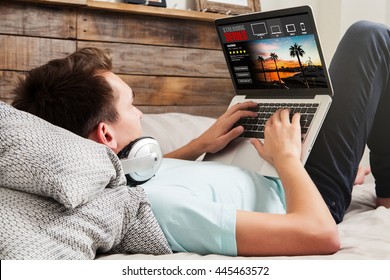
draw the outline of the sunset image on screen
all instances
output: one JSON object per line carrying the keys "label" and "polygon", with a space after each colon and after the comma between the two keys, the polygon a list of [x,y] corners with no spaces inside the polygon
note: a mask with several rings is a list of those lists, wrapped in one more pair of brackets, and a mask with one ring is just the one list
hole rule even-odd
{"label": "sunset image on screen", "polygon": [[326,80],[320,58],[317,48],[315,39],[313,35],[304,35],[300,36],[295,36],[279,38],[266,39],[250,42],[250,48],[251,58],[255,75],[255,79],[259,82],[267,84],[274,87],[293,88],[303,88],[326,87]]}

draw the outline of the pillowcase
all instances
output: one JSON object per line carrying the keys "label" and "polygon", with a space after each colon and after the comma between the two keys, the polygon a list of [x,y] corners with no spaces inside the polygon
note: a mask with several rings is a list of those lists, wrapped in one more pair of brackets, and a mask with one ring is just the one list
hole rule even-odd
{"label": "pillowcase", "polygon": [[139,187],[130,188],[124,185],[114,188],[106,188],[95,199],[71,210],[52,199],[6,188],[0,187],[0,235],[1,239],[0,246],[0,260],[48,260],[65,259],[69,260],[84,259],[93,259],[97,254],[126,253],[138,253],[159,255],[172,253],[168,243],[154,216],[143,189]]}
{"label": "pillowcase", "polygon": [[169,112],[171,113],[153,114],[144,114],[141,120],[144,135],[154,137],[158,142],[164,154],[179,148],[188,143],[195,138],[198,137],[210,127],[216,120],[216,119],[208,117],[192,115],[183,113],[179,113]]}
{"label": "pillowcase", "polygon": [[127,184],[119,159],[112,150],[105,146],[79,136],[59,127],[53,125],[33,115],[18,110],[0,101],[0,186],[41,196],[49,197],[64,205],[67,209],[72,209],[91,200],[99,195],[105,188]]}

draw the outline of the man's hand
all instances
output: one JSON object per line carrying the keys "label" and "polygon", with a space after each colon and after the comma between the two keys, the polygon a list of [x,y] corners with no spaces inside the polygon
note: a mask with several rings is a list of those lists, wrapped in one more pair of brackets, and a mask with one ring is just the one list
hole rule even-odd
{"label": "man's hand", "polygon": [[301,153],[301,137],[300,118],[300,114],[294,114],[290,123],[290,110],[286,109],[275,111],[273,116],[267,121],[264,132],[265,136],[264,143],[257,139],[251,139],[251,143],[254,145],[260,156],[270,163],[276,166],[276,162],[283,164],[284,158],[291,156],[300,159]]}
{"label": "man's hand", "polygon": [[201,135],[184,146],[163,156],[165,157],[189,160],[195,160],[204,153],[214,153],[223,149],[231,141],[236,138],[244,132],[244,128],[241,126],[233,127],[241,118],[248,117],[257,117],[257,113],[250,110],[257,106],[257,103],[248,101],[250,102],[239,103],[234,105],[227,110],[224,114],[220,116],[212,126]]}
{"label": "man's hand", "polygon": [[250,102],[238,103],[229,108],[224,114],[220,116],[214,124],[198,138],[196,139],[202,148],[204,152],[213,153],[217,152],[223,149],[227,144],[240,135],[244,132],[244,128],[241,126],[239,126],[232,128],[236,122],[245,117],[257,117],[257,113],[249,110],[256,107],[257,103],[249,101]]}

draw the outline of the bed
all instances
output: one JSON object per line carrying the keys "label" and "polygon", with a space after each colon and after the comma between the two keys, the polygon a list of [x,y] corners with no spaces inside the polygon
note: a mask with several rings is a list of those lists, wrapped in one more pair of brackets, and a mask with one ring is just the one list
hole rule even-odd
{"label": "bed", "polygon": [[[320,256],[314,255],[310,256],[288,257],[269,257],[260,259],[334,259],[338,260],[343,259],[390,259],[390,210],[383,207],[375,208],[375,203],[374,182],[372,176],[368,176],[364,184],[354,187],[352,202],[343,221],[339,226],[341,242],[341,248],[337,253],[327,256]],[[145,114],[143,120],[144,134],[152,136],[158,140],[164,152],[167,152],[180,146],[198,135],[207,128],[214,122],[213,118],[192,115],[180,113],[165,113],[163,114]],[[191,260],[196,259],[204,260],[211,259],[232,259],[232,257],[217,255],[201,255],[190,253],[175,253],[171,255],[158,256],[142,254],[124,254],[98,255],[96,259],[100,260],[119,259],[123,260],[130,259],[178,259],[182,260],[189,259]],[[368,166],[367,153],[362,159],[362,165]],[[234,257],[241,259],[247,259],[242,257]],[[249,259],[259,259],[253,257]]]}
{"label": "bed", "polygon": [[[170,249],[152,213],[146,197],[139,188],[128,188],[116,156],[106,147],[49,124],[36,117],[17,110],[0,101],[0,198],[3,202],[0,206],[0,217],[2,221],[0,228],[0,259],[77,259],[120,260],[201,259],[232,259],[233,257],[218,255],[200,255],[189,252],[171,254]],[[288,259],[390,259],[390,210],[383,207],[375,208],[374,182],[369,176],[365,183],[354,188],[352,201],[344,220],[339,226],[341,242],[341,249],[333,255],[288,257]],[[216,120],[212,118],[181,113],[161,113],[159,114],[145,114],[142,119],[144,135],[153,136],[160,144],[164,154],[184,144],[199,135]],[[268,259],[275,259],[287,258],[282,256]],[[126,213],[121,209],[133,209]],[[96,252],[111,252],[103,254]]]}

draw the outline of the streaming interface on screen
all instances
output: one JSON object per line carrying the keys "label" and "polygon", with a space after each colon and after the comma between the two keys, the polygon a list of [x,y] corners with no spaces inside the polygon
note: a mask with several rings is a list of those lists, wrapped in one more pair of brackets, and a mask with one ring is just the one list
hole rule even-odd
{"label": "streaming interface on screen", "polygon": [[231,69],[232,77],[235,81],[237,89],[270,89],[317,88],[322,88],[327,87],[327,83],[313,30],[307,14],[301,14],[292,16],[231,24],[218,27],[223,44]]}

